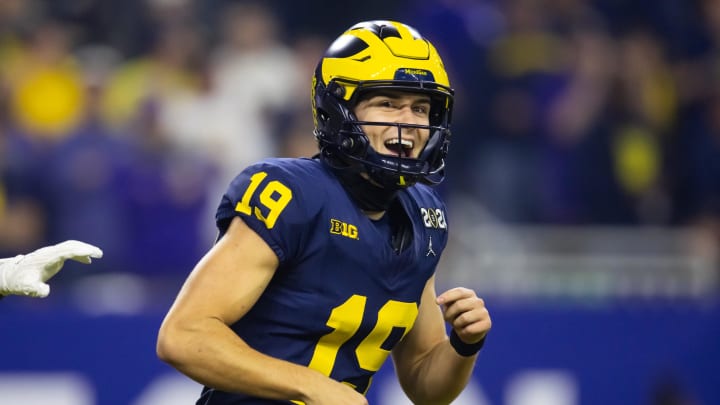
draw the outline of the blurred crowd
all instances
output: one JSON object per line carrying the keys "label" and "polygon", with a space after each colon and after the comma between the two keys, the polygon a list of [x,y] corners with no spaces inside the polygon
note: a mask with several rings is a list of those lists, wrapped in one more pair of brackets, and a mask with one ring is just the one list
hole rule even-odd
{"label": "blurred crowd", "polygon": [[720,0],[423,0],[409,8],[408,19],[439,46],[457,92],[448,181],[443,185],[452,202],[459,196],[490,221],[512,224],[689,227],[698,231],[714,253],[720,245]]}
{"label": "blurred crowd", "polygon": [[[307,34],[290,42],[281,38],[279,17],[259,3],[235,2],[219,5],[212,22],[200,19],[195,2],[179,1],[117,2],[84,2],[79,10],[72,9],[78,2],[46,2],[19,0],[1,1],[0,8],[0,167],[2,194],[0,209],[0,252],[13,255],[46,243],[72,238],[87,241],[104,248],[105,258],[97,265],[119,271],[184,274],[214,240],[213,212],[230,180],[246,165],[266,156],[310,155],[313,151],[309,79],[326,42]],[[114,23],[99,27],[115,17]]]}
{"label": "blurred crowd", "polygon": [[[81,239],[102,247],[106,253],[98,267],[147,274],[184,274],[214,240],[213,212],[229,180],[247,164],[267,156],[310,156],[315,153],[310,106],[310,79],[318,59],[331,40],[354,22],[375,18],[397,19],[416,27],[440,49],[457,93],[447,181],[439,189],[450,200],[472,200],[495,221],[526,224],[700,226],[720,237],[720,2],[711,0],[402,0],[345,5],[340,2],[144,0],[112,1],[88,0],[0,0],[0,256],[7,256],[66,239]],[[453,212],[450,217],[460,220],[464,212]]]}

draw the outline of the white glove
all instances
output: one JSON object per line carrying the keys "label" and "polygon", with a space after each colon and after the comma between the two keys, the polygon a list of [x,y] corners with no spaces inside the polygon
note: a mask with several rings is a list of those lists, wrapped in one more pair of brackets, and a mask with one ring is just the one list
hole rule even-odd
{"label": "white glove", "polygon": [[74,240],[68,240],[55,245],[40,248],[26,255],[20,255],[13,258],[0,260],[0,295],[7,295],[11,294],[38,297],[47,297],[51,288],[45,282],[55,275],[60,270],[67,259],[71,259],[82,263],[89,264],[92,258],[101,258],[103,253],[100,248],[86,243]]}

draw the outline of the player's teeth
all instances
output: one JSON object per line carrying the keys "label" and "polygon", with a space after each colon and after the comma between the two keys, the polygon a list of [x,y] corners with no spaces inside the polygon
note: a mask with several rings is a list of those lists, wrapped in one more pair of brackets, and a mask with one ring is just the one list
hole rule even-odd
{"label": "player's teeth", "polygon": [[413,146],[413,142],[408,140],[403,140],[400,142],[396,139],[392,139],[385,142],[385,144],[389,146],[396,145],[399,143],[406,148],[412,148]]}

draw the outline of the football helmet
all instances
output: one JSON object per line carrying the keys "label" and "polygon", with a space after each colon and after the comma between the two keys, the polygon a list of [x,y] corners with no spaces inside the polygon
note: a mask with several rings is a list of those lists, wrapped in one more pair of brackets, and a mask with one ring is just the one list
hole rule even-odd
{"label": "football helmet", "polygon": [[[413,28],[400,22],[379,20],[358,23],[346,31],[331,44],[317,66],[312,85],[312,105],[315,128],[314,134],[318,142],[322,158],[334,168],[365,172],[375,182],[387,189],[399,189],[420,182],[432,185],[440,183],[444,176],[444,168],[450,136],[450,126],[454,92],[450,85],[443,63],[434,46]],[[430,96],[431,102],[429,125],[425,126],[388,122],[359,122],[352,110],[360,97],[368,91],[386,89],[423,93]],[[396,126],[399,138],[403,127],[421,127],[429,130],[428,141],[417,158],[381,154],[373,149],[360,125]]]}

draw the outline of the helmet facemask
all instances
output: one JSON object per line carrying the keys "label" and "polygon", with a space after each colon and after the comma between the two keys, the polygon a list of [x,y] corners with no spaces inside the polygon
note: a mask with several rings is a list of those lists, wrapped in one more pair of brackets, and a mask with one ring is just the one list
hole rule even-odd
{"label": "helmet facemask", "polygon": [[[445,162],[450,138],[449,121],[452,101],[452,96],[444,91],[432,90],[415,86],[410,87],[403,83],[389,83],[365,85],[361,83],[356,83],[355,95],[347,102],[337,95],[342,91],[332,91],[342,85],[334,81],[324,90],[316,90],[316,101],[317,121],[316,134],[323,157],[328,158],[333,167],[366,173],[371,180],[384,188],[393,189],[403,188],[419,182],[431,185],[439,184],[443,180]],[[392,122],[358,121],[353,110],[355,105],[365,96],[384,89],[430,94],[431,101],[429,125]],[[399,149],[398,155],[380,154],[370,144],[370,140],[363,130],[363,126],[395,127],[399,144],[401,143],[403,128],[417,128],[429,131],[427,141],[417,157],[405,157]]]}

